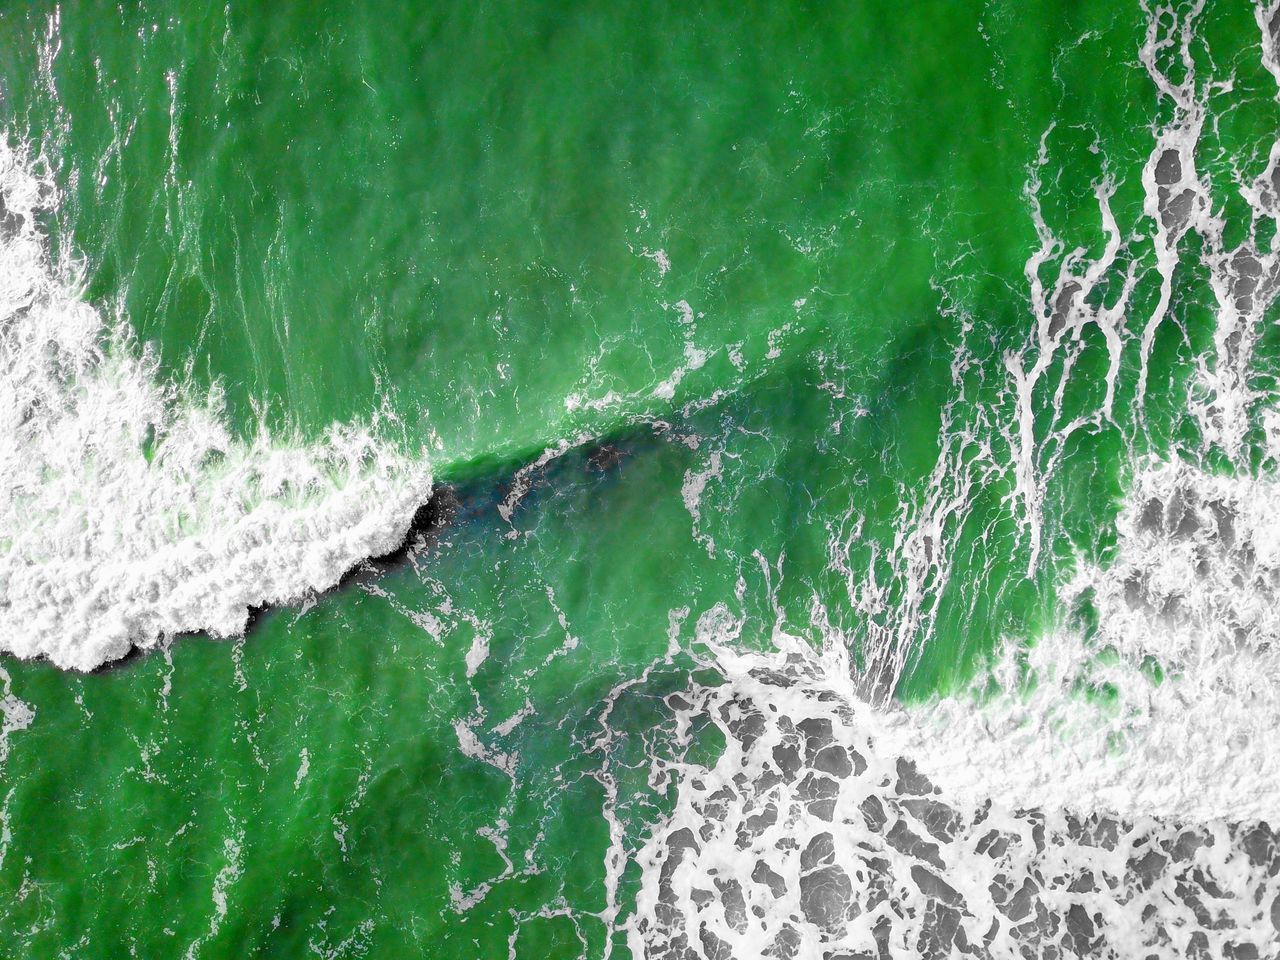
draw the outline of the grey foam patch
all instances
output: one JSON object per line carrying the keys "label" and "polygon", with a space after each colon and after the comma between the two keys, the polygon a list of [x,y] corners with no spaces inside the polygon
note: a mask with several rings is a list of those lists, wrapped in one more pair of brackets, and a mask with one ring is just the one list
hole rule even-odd
{"label": "grey foam patch", "polygon": [[[1280,947],[1280,851],[1276,833],[1265,823],[1185,823],[1169,818],[1127,819],[1107,814],[1003,807],[994,799],[977,803],[949,797],[906,757],[880,754],[852,714],[833,711],[798,673],[785,688],[773,672],[766,687],[753,679],[689,691],[690,714],[716,717],[729,742],[724,769],[693,767],[680,779],[678,807],[638,857],[657,897],[643,896],[629,926],[637,956],[695,960],[791,957],[1121,957],[1274,956]],[[864,758],[864,766],[840,776],[816,766],[833,747]],[[815,739],[811,749],[801,749],[796,736]],[[734,730],[750,735],[733,741]]]}

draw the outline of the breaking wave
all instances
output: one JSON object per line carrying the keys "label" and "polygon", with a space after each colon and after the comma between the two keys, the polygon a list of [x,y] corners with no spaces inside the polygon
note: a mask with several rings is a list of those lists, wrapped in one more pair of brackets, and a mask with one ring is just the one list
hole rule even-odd
{"label": "breaking wave", "polygon": [[84,299],[83,266],[66,256],[55,260],[43,224],[57,203],[58,191],[39,155],[0,136],[0,649],[24,658],[45,657],[60,667],[87,670],[177,634],[201,630],[225,637],[243,632],[251,607],[288,602],[331,586],[358,561],[396,549],[432,486],[426,461],[383,439],[395,428],[394,416],[383,410],[367,425],[333,425],[318,444],[273,437],[264,425],[249,441],[233,435],[217,388],[203,395],[163,378],[155,354],[134,342],[123,319],[110,319]]}

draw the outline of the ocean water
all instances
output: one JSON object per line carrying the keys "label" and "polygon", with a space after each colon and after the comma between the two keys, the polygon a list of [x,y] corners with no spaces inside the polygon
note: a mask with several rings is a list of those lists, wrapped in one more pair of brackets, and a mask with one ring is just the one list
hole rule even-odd
{"label": "ocean water", "polygon": [[31,2],[0,13],[0,956],[667,959],[1280,957],[1280,514],[1280,5],[1239,2],[700,4],[222,4],[185,0],[166,5]]}

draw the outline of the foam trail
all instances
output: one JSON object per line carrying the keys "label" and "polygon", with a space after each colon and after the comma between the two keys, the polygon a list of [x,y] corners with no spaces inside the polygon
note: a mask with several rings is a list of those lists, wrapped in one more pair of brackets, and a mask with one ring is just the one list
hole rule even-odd
{"label": "foam trail", "polygon": [[382,412],[369,429],[337,424],[314,446],[279,440],[263,429],[249,442],[233,437],[216,390],[201,398],[161,378],[155,355],[134,343],[121,319],[110,320],[84,300],[82,267],[65,258],[55,262],[41,224],[53,212],[59,195],[51,178],[30,151],[0,138],[0,650],[25,658],[46,657],[59,667],[87,670],[173,635],[196,630],[228,637],[243,632],[251,607],[288,602],[331,586],[359,560],[391,551],[402,541],[416,509],[430,493],[431,475],[424,461],[374,437],[395,419]]}
{"label": "foam trail", "polygon": [[[922,496],[904,497],[895,538],[862,570],[851,561],[863,531],[857,511],[829,543],[832,568],[848,577],[851,602],[867,623],[848,631],[815,616],[825,642],[818,650],[775,629],[773,654],[737,651],[731,616],[705,646],[721,684],[692,686],[673,699],[675,757],[654,761],[654,786],[675,789],[675,807],[636,855],[643,876],[635,913],[625,923],[632,951],[643,958],[1069,957],[1280,957],[1280,839],[1265,822],[1280,812],[1280,763],[1272,747],[1280,706],[1280,405],[1254,369],[1254,355],[1280,284],[1278,254],[1256,225],[1280,218],[1280,143],[1255,177],[1234,174],[1255,226],[1234,246],[1195,156],[1210,122],[1209,97],[1232,87],[1197,75],[1198,23],[1206,5],[1194,3],[1144,7],[1149,23],[1138,57],[1165,109],[1141,174],[1150,233],[1123,234],[1110,208],[1117,184],[1109,175],[1094,186],[1104,244],[1095,259],[1061,241],[1041,216],[1039,171],[1048,163],[1048,132],[1031,170],[1026,197],[1040,242],[1025,264],[1033,324],[1026,342],[1004,353],[1000,400],[944,408],[939,459]],[[1048,492],[1075,432],[1117,431],[1131,453],[1113,549],[1103,559],[1081,554],[1058,581],[1059,622],[1033,642],[1009,638],[969,691],[909,710],[886,703],[916,648],[933,637],[937,605],[978,488],[1003,484],[1034,575],[1049,555]],[[1185,417],[1199,441],[1154,453],[1145,407],[1157,337],[1167,323],[1187,323],[1173,308],[1185,237],[1194,234],[1212,315],[1211,343],[1192,365]],[[1092,408],[1066,402],[1073,375],[1095,328],[1107,355],[1105,388]],[[1276,77],[1280,2],[1255,8],[1264,67]],[[709,724],[727,744],[714,764],[687,762],[682,752]],[[963,341],[952,365],[957,397],[975,360]],[[1141,316],[1134,292],[1150,270],[1156,285],[1151,307]],[[1136,371],[1131,424],[1122,417],[1124,370]],[[863,663],[852,663],[850,636],[856,637]]]}
{"label": "foam trail", "polygon": [[[1231,80],[1216,82],[1198,76],[1192,52],[1202,2],[1179,7],[1146,8],[1150,22],[1138,57],[1170,119],[1157,128],[1141,174],[1149,233],[1122,231],[1110,204],[1119,184],[1109,173],[1093,186],[1104,247],[1092,260],[1081,246],[1071,249],[1045,220],[1041,209],[1042,170],[1049,161],[1047,130],[1029,174],[1025,195],[1039,241],[1024,265],[1032,323],[1025,341],[1002,354],[1005,378],[995,402],[967,397],[966,372],[981,365],[967,347],[975,322],[940,289],[946,314],[960,314],[965,336],[952,363],[955,394],[943,411],[938,462],[921,495],[904,488],[894,543],[875,551],[870,569],[855,570],[848,559],[861,534],[855,507],[849,525],[828,545],[832,566],[849,578],[851,601],[867,620],[842,632],[859,635],[873,690],[892,690],[908,664],[912,650],[930,642],[936,601],[948,582],[952,555],[973,510],[972,493],[984,487],[1008,487],[1007,507],[1019,525],[1032,577],[1044,563],[1045,500],[1076,435],[1119,430],[1129,448],[1150,447],[1145,402],[1156,333],[1166,324],[1184,322],[1171,314],[1171,297],[1184,239],[1193,232],[1200,241],[1199,267],[1205,270],[1213,306],[1212,351],[1195,361],[1186,413],[1196,426],[1204,448],[1188,458],[1197,463],[1216,449],[1247,473],[1250,454],[1249,433],[1260,424],[1280,438],[1280,418],[1274,401],[1256,386],[1252,365],[1267,311],[1280,289],[1280,252],[1261,246],[1254,230],[1233,248],[1226,245],[1227,222],[1213,207],[1210,177],[1197,172],[1195,154],[1207,121],[1207,98],[1230,89]],[[1233,184],[1248,203],[1254,223],[1280,218],[1280,145],[1276,143],[1262,172]],[[1097,333],[1108,357],[1100,403],[1080,407],[1067,399]],[[1138,375],[1130,426],[1117,408],[1126,356]],[[1274,63],[1274,6],[1258,9],[1264,64]],[[1149,272],[1154,272],[1159,294],[1143,316],[1134,293]]]}
{"label": "foam trail", "polygon": [[[1067,256],[1051,295],[1039,284],[1039,264],[1060,248],[1032,204],[1042,245],[1027,265],[1039,341],[1011,365],[1023,418],[1032,410],[1029,388],[1050,355],[1070,347],[1051,333],[1094,323],[1104,330],[1112,359],[1104,408],[1060,426],[1059,403],[1071,365],[1064,363],[1045,440],[1013,445],[1028,475],[1043,461],[1031,506],[1036,506],[1058,461],[1037,451],[1064,449],[1070,432],[1110,420],[1118,351],[1136,339],[1139,352],[1139,413],[1155,331],[1168,317],[1180,237],[1197,232],[1213,308],[1212,348],[1194,364],[1187,413],[1198,428],[1200,448],[1139,457],[1131,466],[1130,488],[1116,522],[1116,553],[1106,564],[1082,556],[1057,593],[1063,621],[1029,648],[1007,642],[973,692],[942,702],[926,717],[903,722],[901,749],[918,752],[932,773],[969,798],[994,795],[1025,805],[1050,805],[1065,792],[1084,808],[1197,819],[1274,817],[1280,805],[1274,790],[1280,771],[1267,745],[1280,718],[1280,609],[1275,594],[1280,581],[1280,489],[1276,398],[1255,386],[1252,357],[1277,290],[1277,253],[1252,232],[1232,249],[1225,244],[1226,222],[1212,207],[1209,178],[1195,173],[1194,153],[1206,119],[1207,90],[1231,87],[1197,79],[1191,51],[1199,2],[1180,14],[1172,7],[1153,8],[1140,58],[1160,97],[1172,101],[1172,120],[1158,131],[1142,175],[1160,290],[1157,304],[1135,335],[1128,317],[1136,259],[1130,261],[1120,295],[1110,307],[1087,306],[1084,295],[1117,261],[1119,236],[1107,203],[1109,185],[1099,187],[1099,208],[1109,241],[1100,259],[1081,268]],[[1256,178],[1235,177],[1255,223],[1280,218],[1279,143]],[[1264,65],[1274,73],[1275,3],[1256,9]],[[1236,466],[1233,477],[1206,467],[1216,450]],[[1260,451],[1252,449],[1247,437],[1259,425],[1265,435]],[[1171,66],[1181,68],[1182,81],[1170,81]],[[1249,463],[1260,452],[1261,471]]]}

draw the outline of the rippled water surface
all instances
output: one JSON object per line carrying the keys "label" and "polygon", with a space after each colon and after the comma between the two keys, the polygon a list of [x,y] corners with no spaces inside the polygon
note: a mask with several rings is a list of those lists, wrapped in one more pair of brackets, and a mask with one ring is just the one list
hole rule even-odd
{"label": "rippled water surface", "polygon": [[0,943],[20,957],[622,957],[678,960],[1280,956],[1280,754],[1273,745],[1280,714],[1280,10],[1273,4],[862,2],[768,6],[571,3],[308,5],[184,1],[164,6],[35,2],[0,14]]}

